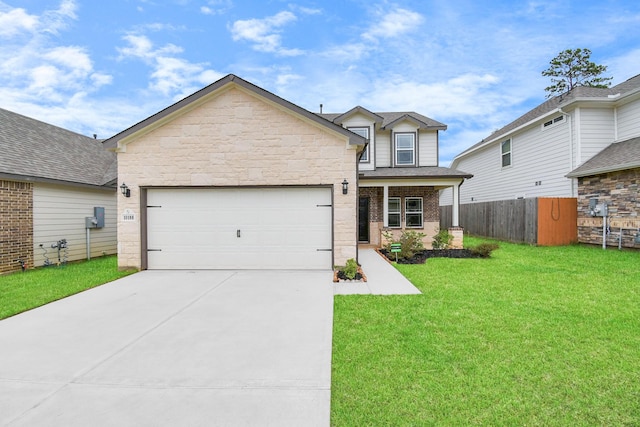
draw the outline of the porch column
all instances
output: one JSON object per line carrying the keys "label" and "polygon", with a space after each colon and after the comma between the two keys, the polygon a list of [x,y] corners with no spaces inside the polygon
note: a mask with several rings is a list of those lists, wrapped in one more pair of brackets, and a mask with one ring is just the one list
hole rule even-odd
{"label": "porch column", "polygon": [[453,191],[452,217],[452,227],[459,227],[459,184],[452,187]]}
{"label": "porch column", "polygon": [[384,185],[383,188],[383,227],[386,228],[388,227],[388,203],[389,191],[388,185]]}

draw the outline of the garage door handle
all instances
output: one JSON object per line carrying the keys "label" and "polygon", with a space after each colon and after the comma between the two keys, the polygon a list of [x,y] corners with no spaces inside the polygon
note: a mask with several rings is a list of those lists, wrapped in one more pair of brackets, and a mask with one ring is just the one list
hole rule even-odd
{"label": "garage door handle", "polygon": [[241,236],[241,231],[239,228],[237,231],[237,237],[240,238]]}

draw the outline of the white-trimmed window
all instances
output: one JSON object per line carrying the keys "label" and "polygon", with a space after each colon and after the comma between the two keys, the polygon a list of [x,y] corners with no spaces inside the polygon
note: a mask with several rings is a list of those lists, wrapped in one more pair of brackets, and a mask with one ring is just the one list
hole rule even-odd
{"label": "white-trimmed window", "polygon": [[[361,136],[369,140],[369,127],[349,127],[348,130]],[[370,163],[370,157],[369,148],[370,144],[368,143],[360,158],[360,163]]]}
{"label": "white-trimmed window", "polygon": [[395,228],[401,228],[401,199],[398,197],[388,197],[388,227]]}
{"label": "white-trimmed window", "polygon": [[407,228],[423,228],[423,199],[420,197],[405,197],[405,223]]}
{"label": "white-trimmed window", "polygon": [[501,143],[501,157],[502,167],[506,167],[511,165],[511,139],[507,139],[507,140]]}
{"label": "white-trimmed window", "polygon": [[561,115],[554,118],[543,123],[543,129],[547,128],[563,121],[564,121],[564,116]]}
{"label": "white-trimmed window", "polygon": [[415,133],[396,133],[394,136],[394,147],[395,165],[415,165],[416,154],[415,151]]}

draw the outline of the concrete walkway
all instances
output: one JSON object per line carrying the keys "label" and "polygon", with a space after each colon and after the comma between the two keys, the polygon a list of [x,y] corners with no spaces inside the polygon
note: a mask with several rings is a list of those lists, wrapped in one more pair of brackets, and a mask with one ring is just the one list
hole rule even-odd
{"label": "concrete walkway", "polygon": [[368,248],[359,248],[359,261],[367,278],[367,282],[340,282],[334,284],[334,295],[340,295],[365,294],[388,295],[397,295],[422,294],[419,290],[374,249]]}
{"label": "concrete walkway", "polygon": [[29,426],[329,426],[333,303],[331,272],[327,271],[145,271],[25,313],[0,321],[0,425]]}

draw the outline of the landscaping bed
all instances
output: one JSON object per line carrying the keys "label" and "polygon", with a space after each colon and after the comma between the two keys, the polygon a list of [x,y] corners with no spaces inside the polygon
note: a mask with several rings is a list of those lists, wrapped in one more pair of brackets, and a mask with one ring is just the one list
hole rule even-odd
{"label": "landscaping bed", "polygon": [[[494,243],[482,243],[474,247],[461,249],[438,249],[411,251],[414,254],[410,256],[403,256],[398,253],[397,262],[400,264],[424,264],[428,258],[489,258],[492,252],[500,247]],[[385,248],[378,251],[391,261],[396,261],[396,254]]]}

